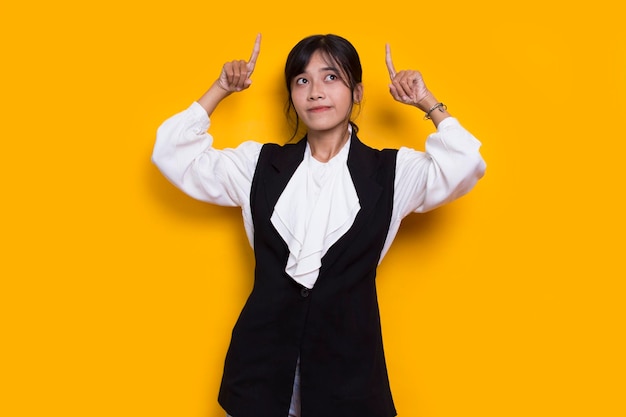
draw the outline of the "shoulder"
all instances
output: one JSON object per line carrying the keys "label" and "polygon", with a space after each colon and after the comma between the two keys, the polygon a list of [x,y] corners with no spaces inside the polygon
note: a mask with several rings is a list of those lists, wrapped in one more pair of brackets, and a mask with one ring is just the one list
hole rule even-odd
{"label": "shoulder", "polygon": [[289,167],[294,164],[298,164],[302,161],[306,147],[306,140],[303,139],[296,143],[281,144],[273,143],[267,143],[263,145],[260,151],[258,162],[258,165],[262,166],[266,165],[273,166],[279,170]]}
{"label": "shoulder", "polygon": [[267,143],[263,144],[263,148],[267,148],[268,150],[275,151],[288,151],[296,149],[305,146],[306,142],[306,138],[302,138],[302,139],[296,142],[290,142],[285,144],[271,143]]}
{"label": "shoulder", "polygon": [[267,143],[263,144],[261,150],[261,154],[266,156],[269,155],[274,155],[278,154],[283,155],[296,154],[303,153],[306,146],[306,139],[302,139],[297,142],[284,144],[272,143]]}
{"label": "shoulder", "polygon": [[353,156],[361,160],[376,164],[395,161],[398,151],[398,149],[387,148],[381,149],[374,148],[361,141],[358,136],[354,135],[351,140],[352,142],[350,151]]}

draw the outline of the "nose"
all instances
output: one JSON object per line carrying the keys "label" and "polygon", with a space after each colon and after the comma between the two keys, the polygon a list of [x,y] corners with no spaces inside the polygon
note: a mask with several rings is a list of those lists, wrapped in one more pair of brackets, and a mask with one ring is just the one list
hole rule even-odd
{"label": "nose", "polygon": [[316,100],[324,98],[324,94],[322,86],[318,83],[311,81],[310,83],[309,96],[309,100],[313,101]]}

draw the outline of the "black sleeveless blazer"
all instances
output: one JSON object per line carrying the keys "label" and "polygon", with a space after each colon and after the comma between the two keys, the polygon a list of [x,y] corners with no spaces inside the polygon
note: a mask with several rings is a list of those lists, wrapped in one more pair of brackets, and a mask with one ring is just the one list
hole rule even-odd
{"label": "black sleeveless blazer", "polygon": [[353,134],[347,163],[361,206],[353,225],[326,253],[314,289],[308,290],[297,283],[284,272],[289,249],[269,220],[276,202],[303,158],[306,138],[297,143],[283,146],[268,144],[262,148],[251,188],[251,207],[254,226],[255,278],[253,289],[233,330],[231,342],[226,358],[219,400],[223,408],[234,417],[287,417],[291,398],[296,364],[300,357],[302,417],[390,417],[396,414],[389,386],[383,347],[375,282],[376,270],[389,227],[393,208],[394,181],[397,150],[376,150],[366,146]]}

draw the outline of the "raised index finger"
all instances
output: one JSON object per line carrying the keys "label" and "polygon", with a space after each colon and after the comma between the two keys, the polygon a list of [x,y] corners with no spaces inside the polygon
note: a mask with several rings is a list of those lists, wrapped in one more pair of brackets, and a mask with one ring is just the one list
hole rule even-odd
{"label": "raised index finger", "polygon": [[248,68],[251,73],[254,69],[256,62],[258,56],[260,51],[261,35],[262,34],[258,33],[256,38],[252,53],[248,62]]}
{"label": "raised index finger", "polygon": [[395,77],[396,73],[392,60],[390,46],[389,44],[386,44],[386,63],[389,74],[392,81],[394,77]]}

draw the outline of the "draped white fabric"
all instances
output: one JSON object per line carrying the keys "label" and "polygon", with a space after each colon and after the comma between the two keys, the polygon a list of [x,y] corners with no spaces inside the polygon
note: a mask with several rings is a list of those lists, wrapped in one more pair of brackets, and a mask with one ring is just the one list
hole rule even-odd
{"label": "draped white fabric", "polygon": [[312,155],[307,142],[304,158],[275,205],[271,219],[272,223],[289,248],[289,256],[285,271],[298,283],[308,288],[313,288],[319,273],[322,258],[330,247],[350,229],[360,208],[358,197],[347,166],[347,161],[350,145],[349,140],[339,153],[326,163],[319,162]]}

